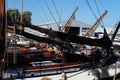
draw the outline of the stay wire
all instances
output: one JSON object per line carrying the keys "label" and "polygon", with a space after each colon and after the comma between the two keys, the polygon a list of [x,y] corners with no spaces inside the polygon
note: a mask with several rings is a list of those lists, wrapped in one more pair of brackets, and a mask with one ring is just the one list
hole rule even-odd
{"label": "stay wire", "polygon": [[[97,17],[94,12],[89,3],[88,0],[86,0],[86,2],[89,8],[96,20],[97,20]],[[101,26],[102,28],[104,27],[102,26]],[[100,23],[100,22],[99,21],[99,23]],[[97,24],[97,26],[98,26],[98,25]]]}
{"label": "stay wire", "polygon": [[60,22],[60,15],[57,8],[54,0],[52,0],[53,5],[58,16]]}
{"label": "stay wire", "polygon": [[106,10],[105,7],[104,7],[102,2],[100,1],[102,0],[99,0],[101,5],[102,6],[104,10]]}
{"label": "stay wire", "polygon": [[[88,1],[89,0],[86,0],[86,2],[89,8],[96,20],[97,20],[97,16],[95,14]],[[95,28],[97,28],[97,27],[99,23],[98,23]]]}
{"label": "stay wire", "polygon": [[[43,22],[45,23],[45,20],[44,19],[40,14],[36,8],[33,4],[32,0],[31,1],[31,3],[32,7],[38,15]],[[48,26],[47,25],[47,27],[48,27]]]}
{"label": "stay wire", "polygon": [[[100,3],[103,9],[106,10],[105,7],[104,7],[102,2],[100,1],[102,0],[97,0],[101,2]],[[103,25],[104,25],[104,24],[103,23]]]}
{"label": "stay wire", "polygon": [[[100,11],[97,4],[96,0],[94,0],[96,7],[97,10],[100,17]],[[104,23],[102,18],[100,24],[102,26],[104,26]]]}
{"label": "stay wire", "polygon": [[49,11],[51,16],[59,28],[59,25],[56,20],[52,13],[52,12],[49,7],[48,2],[47,4],[46,0],[44,0],[45,3]]}
{"label": "stay wire", "polygon": [[[42,12],[47,22],[49,22],[44,10],[39,1],[40,0],[37,0],[38,6],[39,4],[41,11],[42,9]],[[46,26],[49,28],[50,28],[48,25]]]}
{"label": "stay wire", "polygon": [[90,10],[95,18],[96,20],[97,18],[97,17],[94,12],[89,3],[88,0],[86,0],[86,2]]}

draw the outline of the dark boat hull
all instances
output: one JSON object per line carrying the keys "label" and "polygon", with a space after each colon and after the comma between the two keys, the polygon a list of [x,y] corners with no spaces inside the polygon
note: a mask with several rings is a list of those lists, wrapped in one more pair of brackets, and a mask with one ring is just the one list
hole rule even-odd
{"label": "dark boat hull", "polygon": [[[21,66],[19,65],[24,65],[30,62],[34,61],[38,61],[43,60],[44,57],[43,57],[45,53],[45,51],[41,50],[37,50],[33,51],[29,51],[21,52],[22,51],[18,52],[15,53],[16,57],[16,65]],[[14,53],[12,52],[7,53],[8,55],[7,59],[8,61],[8,65],[11,66],[13,65],[14,67],[13,63],[13,59]]]}

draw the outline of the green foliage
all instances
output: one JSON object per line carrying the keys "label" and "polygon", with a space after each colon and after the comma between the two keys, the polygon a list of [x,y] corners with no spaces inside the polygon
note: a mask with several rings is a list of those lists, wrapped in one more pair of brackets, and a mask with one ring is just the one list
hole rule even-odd
{"label": "green foliage", "polygon": [[[7,24],[12,26],[12,24],[13,26],[15,22],[19,22],[20,20],[21,14],[18,9],[8,9],[7,12]],[[22,21],[26,23],[31,23],[31,17],[32,13],[28,11],[24,11],[22,14],[23,18],[22,17],[23,20]]]}
{"label": "green foliage", "polygon": [[14,25],[15,20],[16,21],[19,21],[20,19],[20,14],[18,10],[19,9],[8,9],[7,12],[7,24],[10,25]]}
{"label": "green foliage", "polygon": [[22,15],[23,15],[23,22],[28,23],[32,22],[31,21],[31,14],[32,16],[31,12],[27,11],[24,11]]}

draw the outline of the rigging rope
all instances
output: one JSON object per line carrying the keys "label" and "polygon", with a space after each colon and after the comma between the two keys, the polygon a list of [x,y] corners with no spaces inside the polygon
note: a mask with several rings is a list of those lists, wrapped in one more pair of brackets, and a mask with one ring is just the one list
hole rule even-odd
{"label": "rigging rope", "polygon": [[59,28],[59,25],[56,20],[52,13],[52,12],[49,7],[48,2],[47,4],[46,0],[44,0],[45,3],[50,13],[50,14],[57,25]]}
{"label": "rigging rope", "polygon": [[102,6],[104,10],[106,10],[101,1],[102,0],[99,0],[101,5]]}
{"label": "rigging rope", "polygon": [[[106,10],[101,1],[102,0],[99,0],[101,5],[104,10]],[[103,24],[104,26],[104,23]]]}
{"label": "rigging rope", "polygon": [[59,20],[59,31],[60,31],[62,26],[61,23],[63,21],[61,21],[63,13],[63,7],[62,7]]}
{"label": "rigging rope", "polygon": [[40,18],[44,23],[45,21],[43,17],[42,17],[38,11],[39,10],[36,10],[35,6],[34,6],[32,1],[34,0],[31,0],[31,5],[32,7]]}
{"label": "rigging rope", "polygon": [[[39,4],[40,8],[42,11],[43,15],[44,15],[47,22],[49,22],[44,10],[41,5],[39,1],[40,0],[37,0],[38,4]],[[49,29],[50,27],[46,24]]]}
{"label": "rigging rope", "polygon": [[64,7],[62,7],[60,15],[60,21],[59,19],[60,23],[63,15]]}
{"label": "rigging rope", "polygon": [[[95,18],[97,21],[97,16],[95,14],[88,1],[89,0],[86,0],[86,2],[88,6]],[[96,29],[98,25],[98,23],[97,23],[96,27],[95,27],[88,33],[91,35],[94,33]],[[92,32],[91,34],[89,33]],[[85,33],[85,35],[86,35],[86,34]]]}
{"label": "rigging rope", "polygon": [[99,15],[100,15],[100,11],[97,4],[96,0],[94,0],[95,4],[96,7]]}
{"label": "rigging rope", "polygon": [[95,19],[97,19],[97,17],[94,12],[89,3],[88,0],[86,0],[86,2],[89,8],[93,15],[94,15]]}
{"label": "rigging rope", "polygon": [[[96,0],[94,0],[96,7],[99,15],[100,17],[100,11],[97,4]],[[104,24],[104,23],[102,19],[101,20],[100,24],[103,28]]]}
{"label": "rigging rope", "polygon": [[52,0],[52,2],[54,6],[54,7],[59,19],[60,21],[60,16],[58,10],[54,1],[55,0]]}
{"label": "rigging rope", "polygon": [[[94,12],[89,3],[88,0],[86,0],[86,2],[88,6],[95,18],[96,20],[97,18],[97,17]],[[101,25],[100,25],[103,29],[105,27]],[[100,24],[101,22],[97,23]],[[98,24],[96,27],[97,29]],[[101,20],[102,21],[103,17]],[[96,7],[98,7],[97,5]],[[95,2],[95,4],[96,4],[96,3]]]}

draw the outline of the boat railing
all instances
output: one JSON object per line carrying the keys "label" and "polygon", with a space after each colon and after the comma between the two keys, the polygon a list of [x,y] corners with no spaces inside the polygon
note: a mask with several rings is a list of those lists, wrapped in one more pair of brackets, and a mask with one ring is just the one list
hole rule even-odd
{"label": "boat railing", "polygon": [[30,69],[31,68],[27,69],[29,68],[25,69],[23,68],[19,70],[16,72],[17,71],[10,73],[8,74],[10,75],[7,75],[8,73],[6,75],[8,76],[4,76],[4,79],[7,79],[12,77],[13,79],[18,78],[24,78],[31,77],[44,76],[51,75],[60,74],[64,71],[66,73],[77,72],[78,71],[85,70],[89,68],[94,67],[93,65],[92,67],[93,63],[84,63],[86,64],[76,63],[76,62],[72,64],[66,63],[67,64],[63,63],[65,64],[59,64],[59,66],[53,67],[44,67],[40,66],[42,67],[36,67],[38,68],[33,67]]}

